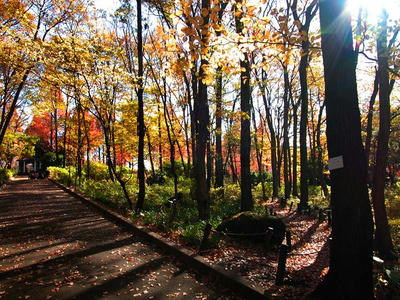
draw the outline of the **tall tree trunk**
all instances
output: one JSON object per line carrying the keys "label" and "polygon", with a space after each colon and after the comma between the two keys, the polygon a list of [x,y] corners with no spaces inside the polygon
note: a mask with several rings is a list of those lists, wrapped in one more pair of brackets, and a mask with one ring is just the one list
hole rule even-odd
{"label": "tall tree trunk", "polygon": [[326,181],[324,176],[323,169],[323,149],[321,143],[321,136],[322,116],[325,105],[325,100],[323,104],[320,108],[317,123],[316,133],[317,153],[318,173],[319,181],[325,197],[327,197],[329,194]]}
{"label": "tall tree trunk", "polygon": [[308,37],[309,28],[312,20],[316,14],[318,6],[318,0],[313,0],[305,10],[305,19],[304,24],[301,23],[298,15],[297,0],[294,0],[291,7],[293,16],[295,21],[299,22],[300,26],[299,30],[303,37],[301,44],[301,56],[299,69],[300,85],[301,90],[300,95],[301,102],[300,105],[301,112],[300,121],[300,172],[301,170],[300,179],[300,202],[297,210],[300,212],[308,207],[308,184],[307,180],[308,174],[307,147],[307,134],[308,112],[308,90],[307,73],[309,54],[310,43]]}
{"label": "tall tree trunk", "polygon": [[163,165],[162,148],[162,139],[161,122],[161,118],[160,105],[158,102],[157,106],[158,118],[158,137],[159,141],[158,145],[159,159],[159,170],[162,171],[163,169]]}
{"label": "tall tree trunk", "polygon": [[[209,62],[203,57],[202,57],[198,74],[198,88],[193,89],[193,93],[195,96],[197,90],[197,99],[194,99],[195,144],[194,163],[194,177],[195,181],[194,188],[194,194],[198,205],[199,219],[202,220],[208,220],[210,216],[210,201],[209,192],[207,188],[206,169],[206,162],[205,164],[207,142],[209,135],[208,131],[209,119],[209,110],[208,103],[207,86],[203,81],[205,74],[205,70]],[[209,32],[205,25],[201,32],[201,41],[202,47],[207,47],[209,40]],[[201,7],[202,11],[209,11],[210,7],[210,0],[201,0]],[[201,16],[204,25],[209,24],[209,14]],[[197,76],[193,73],[194,78],[195,80]],[[195,85],[194,81],[191,85]]]}
{"label": "tall tree trunk", "polygon": [[307,80],[307,76],[308,54],[304,55],[304,52],[300,60],[299,75],[300,73],[301,96],[301,103],[300,110],[301,108],[300,125],[300,186],[300,202],[298,208],[300,212],[308,207],[308,171],[307,148],[307,134],[308,112],[308,101]]}
{"label": "tall tree trunk", "polygon": [[311,169],[309,169],[310,175],[309,180],[311,185],[317,185],[317,153],[316,132],[314,116],[314,109],[312,106],[311,117],[311,126],[308,126],[309,138],[309,143],[310,155],[309,166],[311,163]]}
{"label": "tall tree trunk", "polygon": [[86,121],[85,114],[84,116],[84,120],[83,120],[85,132],[85,136],[87,145],[86,152],[86,170],[87,168],[86,175],[86,179],[90,179],[91,174],[90,165],[90,146],[91,148],[90,141],[90,134],[89,129],[90,131],[90,124]]}
{"label": "tall tree trunk", "polygon": [[55,133],[54,137],[55,145],[56,163],[57,167],[59,164],[59,160],[58,143],[58,120],[57,113],[58,115],[58,110],[56,107],[54,110],[54,133]]}
{"label": "tall tree trunk", "polygon": [[[314,299],[373,299],[372,264],[372,242],[373,226],[371,209],[368,197],[367,180],[367,167],[365,155],[361,139],[361,125],[358,105],[355,66],[355,57],[353,49],[351,21],[349,14],[345,10],[345,0],[320,0],[320,15],[324,69],[327,118],[327,137],[329,157],[338,159],[338,164],[331,166],[331,176],[332,240],[330,250],[330,263],[329,272],[313,294]],[[339,163],[343,160],[343,166]]]}
{"label": "tall tree trunk", "polygon": [[[222,88],[222,67],[218,66],[216,73],[216,82],[215,86],[216,100],[216,142],[215,165],[215,188],[223,187],[224,183],[223,155],[222,152]],[[220,7],[218,14],[218,25],[222,26],[222,20],[224,11],[228,3],[223,1],[219,3]],[[218,38],[221,34],[221,30],[216,32]],[[223,189],[221,192],[221,196],[223,196]]]}
{"label": "tall tree trunk", "polygon": [[108,125],[103,125],[104,140],[106,151],[107,161],[108,167],[109,165],[109,170],[111,170],[112,174],[111,174],[114,181],[114,177],[120,185],[123,191],[125,198],[130,209],[133,209],[133,204],[130,198],[130,196],[126,188],[126,183],[122,178],[120,173],[119,175],[116,169],[116,165],[113,162],[111,150],[110,139],[111,141],[111,131],[110,124],[106,124]]}
{"label": "tall tree trunk", "polygon": [[241,211],[249,211],[253,209],[254,204],[251,190],[250,169],[250,153],[251,147],[250,131],[251,109],[250,70],[250,65],[247,53],[244,54],[245,59],[240,62],[240,67],[246,71],[241,72],[241,111],[242,115],[241,122],[240,147],[241,187]]}
{"label": "tall tree trunk", "polygon": [[88,133],[86,136],[87,143],[86,156],[86,163],[87,169],[86,178],[89,179],[90,179],[91,174],[90,161],[90,139]]}
{"label": "tall tree trunk", "polygon": [[144,202],[145,198],[145,176],[144,153],[144,138],[145,132],[143,100],[143,94],[144,90],[143,85],[143,54],[142,31],[142,19],[141,0],[137,0],[137,36],[138,40],[137,45],[138,67],[138,86],[137,90],[138,104],[138,115],[137,117],[138,129],[138,178],[139,188],[138,197],[135,210],[139,211],[143,209]]}
{"label": "tall tree trunk", "polygon": [[215,174],[215,188],[223,187],[224,183],[223,157],[222,156],[222,68],[218,67],[216,74],[216,151]]}
{"label": "tall tree trunk", "polygon": [[[178,150],[181,160],[182,167],[185,174],[187,173],[187,169],[181,145],[178,140],[177,136],[177,132],[174,127],[174,124],[171,117],[169,117],[170,124],[172,133],[173,133],[174,140],[177,146]],[[174,112],[173,110],[172,113],[175,118],[175,120],[178,124],[179,122],[179,121]],[[166,89],[166,82],[165,80],[164,89],[165,91]],[[182,126],[181,127],[183,130]],[[172,104],[171,105],[172,107]]]}
{"label": "tall tree trunk", "polygon": [[50,127],[50,151],[53,152],[54,150],[53,136],[54,134],[53,124],[54,116],[53,118],[53,114],[51,111],[50,116],[50,125],[49,123]]}
{"label": "tall tree trunk", "polygon": [[189,107],[191,136],[192,161],[193,171],[194,169],[196,150],[196,129],[195,118],[196,120],[194,109],[194,103],[192,106],[192,100],[190,96],[191,86],[192,88],[193,94],[192,92],[193,102],[197,99],[198,93],[197,85],[198,81],[195,72],[192,67],[191,74],[191,85],[185,73],[184,74],[184,78],[187,91],[188,95],[188,103]]}
{"label": "tall tree trunk", "polygon": [[79,185],[80,185],[80,181],[82,174],[82,147],[83,149],[82,140],[82,108],[80,99],[78,98],[79,96],[76,97],[77,105],[77,120],[78,124],[77,135],[77,142],[78,146],[77,149],[77,171],[76,173],[79,181]]}
{"label": "tall tree trunk", "polygon": [[4,109],[1,120],[0,125],[0,147],[2,143],[7,130],[13,115],[19,99],[19,97],[24,87],[30,72],[30,68],[26,70],[17,88],[10,106],[8,111],[9,112],[5,113],[5,106],[3,107]]}
{"label": "tall tree trunk", "polygon": [[387,20],[388,16],[386,10],[383,10],[378,26],[378,37],[377,41],[378,63],[379,85],[379,113],[380,119],[379,123],[378,144],[376,154],[376,162],[373,175],[372,196],[372,201],[374,209],[375,221],[376,226],[375,235],[376,246],[381,256],[388,259],[394,259],[394,249],[390,233],[390,228],[388,222],[385,204],[384,189],[385,189],[386,169],[388,153],[388,146],[390,130],[390,90],[388,64],[387,31]]}
{"label": "tall tree trunk", "polygon": [[[167,130],[168,142],[169,140],[170,148],[170,161],[171,167],[174,183],[174,194],[175,202],[177,199],[178,187],[178,177],[176,172],[175,159],[175,141],[172,136],[170,126],[169,124],[172,124],[170,116],[167,107],[167,101],[165,91],[166,82],[164,77],[163,79],[164,83],[164,95],[162,95],[163,103],[164,119]],[[176,203],[172,205],[174,205],[174,209],[176,209],[175,204],[176,206]]]}
{"label": "tall tree trunk", "polygon": [[272,198],[276,198],[278,197],[279,189],[279,173],[277,159],[277,145],[276,136],[272,121],[272,117],[270,114],[270,109],[268,104],[267,103],[265,95],[263,95],[265,110],[266,108],[266,118],[270,133],[271,151],[271,166],[272,170],[273,186]]}
{"label": "tall tree trunk", "polygon": [[[262,196],[262,203],[266,202],[267,198],[266,193],[265,183],[264,172],[262,164],[262,152],[260,149],[257,136],[258,130],[255,115],[254,105],[253,110],[252,117],[254,132],[254,143],[256,151],[256,156],[259,174],[260,182],[261,180]],[[261,133],[261,137],[263,140],[263,133],[264,135],[263,129]],[[261,114],[260,116],[260,123],[261,121]],[[261,128],[263,128],[262,125]]]}
{"label": "tall tree trunk", "polygon": [[66,166],[66,156],[67,150],[66,152],[66,147],[67,129],[68,131],[67,124],[68,109],[69,103],[69,96],[67,96],[65,112],[63,113],[65,114],[63,124],[64,129],[63,138],[63,168],[67,167]]}
{"label": "tall tree trunk", "polygon": [[290,167],[288,154],[289,150],[289,139],[288,135],[289,127],[288,121],[289,115],[289,93],[290,85],[288,71],[287,66],[283,65],[284,75],[284,105],[283,138],[283,152],[284,174],[284,193],[285,205],[288,198],[290,198],[291,186],[290,187],[289,171]]}
{"label": "tall tree trunk", "polygon": [[213,175],[213,157],[211,144],[210,135],[209,136],[207,142],[207,188],[209,192],[211,187],[211,182]]}
{"label": "tall tree trunk", "polygon": [[293,163],[293,168],[292,177],[293,175],[292,184],[292,194],[294,197],[298,197],[298,186],[297,181],[298,183],[297,171],[298,161],[297,157],[298,147],[298,117],[297,113],[298,109],[298,103],[297,103],[293,105],[293,158],[292,165]]}
{"label": "tall tree trunk", "polygon": [[[240,87],[241,109],[241,122],[240,145],[240,157],[241,179],[241,211],[250,211],[253,209],[254,205],[251,188],[250,165],[251,140],[250,135],[251,107],[250,71],[250,63],[247,51],[244,55],[244,59],[240,61],[241,74],[240,75]],[[235,8],[235,13],[236,32],[239,34],[243,34],[243,30],[244,26],[241,20],[243,13],[241,10],[238,16]]]}
{"label": "tall tree trunk", "polygon": [[[196,149],[194,157],[195,161],[194,166],[195,190],[195,196],[197,201],[200,220],[207,220],[209,217],[209,195],[207,187],[206,172],[206,165],[205,161],[207,140],[208,138],[208,125],[209,117],[207,113],[208,109],[207,86],[203,84],[201,80],[199,82],[199,92],[197,101],[194,104],[194,110],[196,122],[196,136],[195,149]],[[200,74],[200,79],[204,75]],[[203,61],[202,65],[206,63]]]}
{"label": "tall tree trunk", "polygon": [[379,79],[378,72],[376,69],[376,73],[375,75],[373,91],[369,101],[369,104],[367,118],[366,138],[365,143],[365,150],[368,166],[369,166],[370,157],[370,153],[372,134],[372,124],[373,118],[374,108],[373,108],[375,103],[376,97],[378,93],[379,87]]}
{"label": "tall tree trunk", "polygon": [[[187,112],[186,114],[187,104],[183,105],[183,119],[184,125],[185,143],[187,155],[187,166],[188,166],[186,170],[187,171],[186,175],[190,177],[191,161],[192,163],[191,156],[190,142],[189,135],[189,127],[188,122],[186,118]],[[188,97],[188,101],[191,101],[190,98],[189,94]]]}

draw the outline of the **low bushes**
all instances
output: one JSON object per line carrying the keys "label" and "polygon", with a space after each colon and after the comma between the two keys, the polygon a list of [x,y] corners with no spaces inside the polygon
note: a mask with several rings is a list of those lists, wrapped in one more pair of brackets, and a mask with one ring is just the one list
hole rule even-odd
{"label": "low bushes", "polygon": [[0,169],[0,186],[4,184],[11,178],[16,174],[17,174],[17,170],[15,169]]}
{"label": "low bushes", "polygon": [[[119,183],[105,180],[97,181],[91,179],[85,180],[79,188],[79,190],[90,197],[110,206],[116,208],[123,208],[127,206],[126,201],[121,187]],[[131,198],[137,193],[137,189],[133,185],[128,185],[127,188]]]}
{"label": "low bushes", "polygon": [[281,218],[275,216],[265,215],[260,215],[253,212],[242,212],[232,217],[225,220],[217,227],[217,231],[236,234],[243,234],[242,238],[252,241],[257,242],[263,242],[267,239],[265,235],[255,235],[255,234],[267,232],[269,227],[273,228],[273,232],[271,240],[273,244],[277,245],[281,244],[285,236],[286,226]]}
{"label": "low bushes", "polygon": [[[90,179],[101,181],[102,180],[106,180],[110,178],[109,175],[109,173],[107,165],[96,162],[90,162],[90,170],[89,175],[90,173]],[[87,166],[86,162],[83,166],[83,171],[86,175],[88,173]]]}
{"label": "low bushes", "polygon": [[59,182],[65,185],[70,186],[73,182],[75,177],[76,169],[72,167],[65,168],[52,166],[47,168],[47,169],[49,173],[49,178],[50,178]]}

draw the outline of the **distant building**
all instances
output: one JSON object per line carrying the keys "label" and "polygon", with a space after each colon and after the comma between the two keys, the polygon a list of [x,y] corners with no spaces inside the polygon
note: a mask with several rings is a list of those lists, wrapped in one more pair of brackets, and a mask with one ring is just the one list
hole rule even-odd
{"label": "distant building", "polygon": [[28,174],[31,172],[37,172],[42,169],[42,164],[39,158],[29,158],[28,159],[24,159],[18,160],[18,174]]}

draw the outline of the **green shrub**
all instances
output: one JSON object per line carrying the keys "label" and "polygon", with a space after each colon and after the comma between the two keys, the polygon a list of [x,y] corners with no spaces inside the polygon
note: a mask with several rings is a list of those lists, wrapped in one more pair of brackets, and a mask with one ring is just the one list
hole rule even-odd
{"label": "green shrub", "polygon": [[400,217],[396,218],[398,219],[389,219],[389,223],[391,230],[391,234],[394,246],[398,254],[400,254]]}
{"label": "green shrub", "polygon": [[240,200],[241,191],[240,186],[239,184],[228,184],[224,186],[224,202],[232,201],[236,201]]}
{"label": "green shrub", "polygon": [[[325,197],[321,186],[310,185],[309,187],[308,185],[309,201],[309,205],[312,206],[316,207],[325,208],[329,207],[329,201],[330,201],[329,197]],[[329,187],[328,185],[328,189],[329,191]]]}
{"label": "green shrub", "polygon": [[[147,187],[146,194],[145,209],[151,209],[156,208],[162,205],[167,202],[170,198],[174,196],[174,186],[173,179],[165,176],[165,183],[161,185],[159,184],[153,184]],[[178,192],[182,194],[182,204],[186,206],[190,203],[191,205],[192,200],[190,194],[191,178],[178,177]]]}
{"label": "green shrub", "polygon": [[62,161],[61,156],[59,156],[59,160],[57,162],[57,157],[56,153],[52,152],[45,152],[47,153],[43,153],[40,158],[44,169],[51,166],[58,166],[61,162]]}
{"label": "green shrub", "polygon": [[[97,180],[105,180],[110,178],[109,175],[108,166],[105,164],[104,164],[97,162],[90,162],[90,179]],[[87,175],[88,171],[87,168],[87,164],[85,163],[83,166],[83,170]]]}
{"label": "green shrub", "polygon": [[134,220],[138,218],[140,218],[144,225],[148,225],[155,226],[162,230],[168,231],[170,229],[168,228],[169,214],[164,210],[157,211],[153,210],[150,210],[148,211],[143,211],[139,213],[141,214],[136,215],[132,215],[132,219]]}
{"label": "green shrub", "polygon": [[179,225],[177,226],[185,226],[189,224],[191,224],[197,221],[198,219],[198,214],[197,205],[190,205],[188,206],[184,206],[178,207],[177,212],[176,218],[177,222]]}
{"label": "green shrub", "polygon": [[65,185],[69,186],[72,184],[75,177],[76,171],[75,167],[73,167],[63,168],[59,167],[52,166],[47,168],[47,169],[49,173],[49,178],[50,178],[59,182]]}
{"label": "green shrub", "polygon": [[0,185],[2,185],[4,184],[11,178],[18,173],[16,169],[0,169]]}
{"label": "green shrub", "polygon": [[155,184],[147,187],[146,194],[145,207],[146,211],[148,209],[156,208],[162,205],[167,202],[167,200],[173,196],[174,194],[174,188],[172,183],[171,185],[171,181],[172,180],[168,179],[166,184],[163,185]]}
{"label": "green shrub", "polygon": [[158,184],[160,185],[164,184],[166,180],[165,179],[166,173],[163,171],[157,171],[155,172],[150,174],[146,179],[147,186],[148,185]]}
{"label": "green shrub", "polygon": [[[178,177],[180,176],[184,176],[184,169],[181,160],[176,160],[175,163],[175,171]],[[167,176],[172,178],[173,176],[171,164],[169,161],[163,164],[163,169]],[[187,164],[184,166],[187,167]]]}
{"label": "green shrub", "polygon": [[261,174],[257,171],[252,170],[250,173],[250,179],[252,186],[255,186],[261,183],[261,182],[263,178],[265,183],[269,182],[272,183],[272,174],[266,171],[263,171]]}
{"label": "green shrub", "polygon": [[[80,191],[92,198],[111,206],[115,208],[119,208],[126,207],[126,200],[121,187],[119,183],[105,180],[98,181],[91,179],[84,181],[80,188]],[[127,188],[129,194],[132,200],[134,194],[138,191],[136,188],[128,185]]]}
{"label": "green shrub", "polygon": [[[198,246],[200,245],[203,238],[204,232],[204,230],[206,223],[202,221],[200,221],[195,223],[187,225],[179,230],[181,234],[181,240],[187,244],[190,245],[194,246]],[[208,247],[216,247],[218,244],[220,240],[219,236],[215,234],[210,234],[208,241]]]}
{"label": "green shrub", "polygon": [[[265,201],[263,198],[262,189],[262,184],[260,183],[254,187],[252,191],[254,200],[256,204],[260,205],[264,205],[262,204],[266,202]],[[265,182],[264,184],[266,197],[269,199],[272,197],[272,192],[273,190],[272,185],[273,187],[272,182]]]}

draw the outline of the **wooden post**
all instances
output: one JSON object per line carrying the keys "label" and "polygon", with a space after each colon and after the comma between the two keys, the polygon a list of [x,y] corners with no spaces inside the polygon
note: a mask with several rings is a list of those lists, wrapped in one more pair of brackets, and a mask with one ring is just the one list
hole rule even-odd
{"label": "wooden post", "polygon": [[291,233],[288,229],[286,232],[286,244],[288,248],[288,250],[287,248],[288,252],[290,252],[292,248],[291,239]]}
{"label": "wooden post", "polygon": [[320,222],[322,222],[324,219],[324,214],[322,209],[319,209],[318,220]]}
{"label": "wooden post", "polygon": [[274,229],[272,227],[268,227],[266,236],[265,241],[265,247],[268,251],[269,250],[272,244],[271,245],[271,241],[273,234]]}
{"label": "wooden post", "polygon": [[211,224],[207,223],[204,229],[204,232],[202,240],[200,245],[199,252],[200,252],[204,251],[207,247],[209,236],[211,232],[212,226]]}
{"label": "wooden post", "polygon": [[287,256],[288,248],[287,246],[282,244],[280,247],[279,258],[278,262],[278,266],[276,275],[276,279],[275,284],[278,285],[282,285],[284,281],[286,265]]}
{"label": "wooden post", "polygon": [[331,210],[329,210],[327,211],[328,215],[328,226],[331,226],[332,224],[332,219]]}

